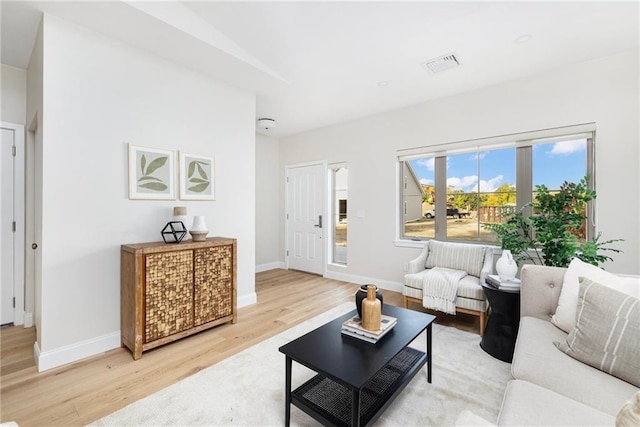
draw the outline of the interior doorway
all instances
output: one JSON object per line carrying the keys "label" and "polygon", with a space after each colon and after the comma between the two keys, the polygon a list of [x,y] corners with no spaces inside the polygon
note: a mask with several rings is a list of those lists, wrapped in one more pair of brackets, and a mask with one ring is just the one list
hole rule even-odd
{"label": "interior doorway", "polygon": [[23,325],[25,284],[24,280],[25,224],[25,162],[24,125],[2,122],[0,126],[1,135],[0,156],[1,171],[0,176],[1,201],[0,206],[0,270],[1,286],[0,303],[0,324],[4,325],[9,324]]}

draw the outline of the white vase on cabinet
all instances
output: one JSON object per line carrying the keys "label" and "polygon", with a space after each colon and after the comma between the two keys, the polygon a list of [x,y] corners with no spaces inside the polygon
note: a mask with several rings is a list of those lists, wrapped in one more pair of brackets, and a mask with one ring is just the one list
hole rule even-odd
{"label": "white vase on cabinet", "polygon": [[510,251],[511,250],[503,250],[501,258],[496,262],[496,270],[501,281],[506,281],[511,280],[515,278],[518,270],[518,267]]}

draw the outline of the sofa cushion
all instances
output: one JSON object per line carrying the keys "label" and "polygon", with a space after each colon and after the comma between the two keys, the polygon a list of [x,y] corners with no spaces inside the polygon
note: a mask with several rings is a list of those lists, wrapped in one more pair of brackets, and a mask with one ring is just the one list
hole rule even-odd
{"label": "sofa cushion", "polygon": [[640,426],[640,390],[625,404],[616,417],[616,427],[635,427]]}
{"label": "sofa cushion", "polygon": [[435,240],[429,240],[429,250],[425,265],[426,268],[441,267],[464,271],[473,276],[480,277],[486,251],[486,247],[477,245],[442,242]]}
{"label": "sofa cushion", "polygon": [[[480,300],[484,301],[486,299],[478,277],[467,275],[459,281],[458,285],[457,296],[467,298]],[[406,274],[404,277],[404,286],[420,291],[414,295],[404,292],[402,293],[409,296],[414,296],[421,299],[422,295],[424,277],[428,272],[430,270],[425,270],[414,274]]]}
{"label": "sofa cushion", "polygon": [[557,326],[568,333],[575,327],[576,311],[576,307],[578,299],[579,285],[579,277],[585,277],[602,284],[606,286],[612,287],[635,297],[640,297],[640,278],[621,277],[607,272],[595,266],[584,262],[577,258],[574,258],[569,265],[565,274],[561,291],[556,311],[552,318],[552,322]]}
{"label": "sofa cushion", "polygon": [[577,310],[577,319],[575,328],[571,331],[566,339],[555,343],[560,350],[572,357],[580,361],[640,387],[640,300],[585,278],[581,278]]}
{"label": "sofa cushion", "polygon": [[566,340],[567,335],[548,321],[526,316],[521,318],[512,365],[512,374],[514,378],[528,381],[561,394],[611,415],[615,416],[624,404],[638,389],[631,384],[578,361],[563,353],[556,348],[553,342]]}
{"label": "sofa cushion", "polygon": [[615,422],[615,417],[562,395],[526,381],[518,380],[512,380],[507,385],[500,413],[498,419],[498,425],[511,426],[599,426],[608,425],[613,426]]}

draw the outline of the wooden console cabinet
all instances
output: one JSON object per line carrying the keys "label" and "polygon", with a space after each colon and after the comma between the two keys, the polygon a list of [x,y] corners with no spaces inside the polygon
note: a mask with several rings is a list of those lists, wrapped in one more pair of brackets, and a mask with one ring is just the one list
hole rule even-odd
{"label": "wooden console cabinet", "polygon": [[132,351],[134,360],[142,357],[142,352],[227,322],[237,323],[236,280],[236,239],[214,237],[202,242],[187,241],[177,244],[168,244],[160,242],[121,245],[121,345]]}

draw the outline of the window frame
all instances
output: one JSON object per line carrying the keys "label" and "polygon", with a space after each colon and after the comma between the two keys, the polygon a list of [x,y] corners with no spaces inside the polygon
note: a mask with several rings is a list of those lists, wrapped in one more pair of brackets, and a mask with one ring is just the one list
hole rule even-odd
{"label": "window frame", "polygon": [[[334,266],[347,267],[348,261],[348,249],[344,262],[336,259],[336,241],[335,234],[336,228],[340,220],[339,217],[342,213],[340,210],[340,201],[336,195],[336,183],[337,185],[336,174],[340,169],[344,169],[347,176],[346,200],[346,218],[348,224],[348,214],[349,210],[348,195],[348,176],[349,168],[347,163],[334,163],[329,165],[328,171],[329,173],[329,196],[329,222],[328,220],[329,227],[330,243],[328,246],[328,259],[330,260],[329,264]],[[348,225],[345,238],[348,246]]]}
{"label": "window frame", "polygon": [[[511,147],[516,147],[516,208],[519,210],[532,201],[533,191],[533,146],[541,144],[586,138],[586,175],[590,176],[589,189],[595,189],[596,183],[595,156],[595,123],[580,125],[486,138],[399,150],[397,154],[397,200],[398,206],[397,231],[395,245],[405,247],[422,247],[425,241],[432,239],[462,243],[479,244],[492,244],[493,242],[474,240],[447,240],[447,219],[446,214],[447,192],[447,155],[488,151]],[[404,192],[404,164],[411,159],[433,157],[435,162],[435,237],[427,237],[409,236],[405,235],[404,212],[405,197]],[[595,200],[587,203],[587,240],[596,235],[595,210]],[[531,215],[531,208],[525,208],[525,215]]]}

